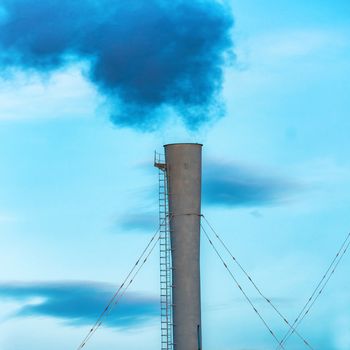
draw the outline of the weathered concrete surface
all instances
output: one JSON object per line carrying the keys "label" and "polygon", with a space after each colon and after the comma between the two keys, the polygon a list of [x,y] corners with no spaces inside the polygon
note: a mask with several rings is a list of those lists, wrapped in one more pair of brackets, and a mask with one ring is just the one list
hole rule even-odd
{"label": "weathered concrete surface", "polygon": [[200,287],[200,236],[201,190],[202,145],[198,144],[172,144],[164,146],[165,152],[167,172],[171,237],[173,272],[173,293],[174,349],[179,350],[196,350],[201,349],[201,310]]}

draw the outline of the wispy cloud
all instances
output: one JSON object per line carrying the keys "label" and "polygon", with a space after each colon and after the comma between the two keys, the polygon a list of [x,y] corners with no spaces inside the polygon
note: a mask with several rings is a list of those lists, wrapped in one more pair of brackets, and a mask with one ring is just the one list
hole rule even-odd
{"label": "wispy cloud", "polygon": [[29,76],[19,72],[11,75],[11,79],[0,79],[0,103],[1,107],[0,116],[0,121],[5,120],[25,120],[55,118],[86,118],[92,116],[98,102],[98,95],[92,85],[85,80],[81,73],[85,66],[82,64],[73,66],[58,72],[49,79],[44,80],[36,76]]}
{"label": "wispy cloud", "polygon": [[323,53],[330,53],[336,51],[338,51],[350,46],[350,41],[348,38],[348,30],[325,29],[313,28],[291,28],[293,29],[278,32],[266,33],[260,35],[254,38],[248,43],[251,48],[251,52],[257,61],[265,62],[300,58],[304,58],[314,55],[319,55]]}
{"label": "wispy cloud", "polygon": [[17,218],[13,215],[5,213],[1,213],[0,211],[0,223],[3,222],[13,222],[17,220]]}
{"label": "wispy cloud", "polygon": [[[73,281],[73,282],[60,281],[58,282],[43,282],[21,283],[18,282],[0,283],[0,296],[4,299],[8,299],[20,302],[22,305],[14,316],[17,317],[27,317],[46,316],[60,319],[71,325],[79,325],[92,324],[104,309],[111,298],[117,287],[113,285],[105,283]],[[105,320],[105,325],[116,327],[129,327],[138,325],[158,315],[158,308],[159,302],[157,298],[141,294],[129,292],[125,294],[121,302],[111,313]]]}
{"label": "wispy cloud", "polygon": [[118,227],[120,227],[122,231],[142,231],[146,232],[155,231],[158,227],[158,218],[155,212],[140,212],[142,213],[125,214],[118,219],[117,223]]}
{"label": "wispy cloud", "polygon": [[280,204],[290,199],[292,194],[299,190],[301,186],[295,182],[278,176],[271,175],[260,169],[249,168],[240,164],[228,163],[223,163],[215,161],[207,162],[203,176],[203,200],[204,204],[214,206],[237,207],[246,207],[267,206]]}

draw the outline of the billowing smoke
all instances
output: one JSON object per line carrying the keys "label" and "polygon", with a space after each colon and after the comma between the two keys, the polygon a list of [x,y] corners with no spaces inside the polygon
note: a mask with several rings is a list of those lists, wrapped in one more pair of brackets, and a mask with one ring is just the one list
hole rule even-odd
{"label": "billowing smoke", "polygon": [[87,62],[89,66],[88,78],[94,83],[100,93],[107,97],[113,107],[112,120],[115,124],[144,129],[152,129],[164,116],[166,111],[172,110],[178,114],[189,128],[195,129],[204,122],[217,116],[221,109],[220,96],[224,66],[228,56],[232,55],[231,31],[233,20],[228,7],[217,0],[43,0],[0,0],[0,63],[2,71],[12,68],[42,73],[46,74],[75,62]]}

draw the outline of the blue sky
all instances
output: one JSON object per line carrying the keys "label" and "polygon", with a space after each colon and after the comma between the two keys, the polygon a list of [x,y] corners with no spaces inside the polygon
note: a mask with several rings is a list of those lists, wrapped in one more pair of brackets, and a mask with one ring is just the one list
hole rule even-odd
{"label": "blue sky", "polygon": [[[0,348],[4,350],[76,348],[103,307],[132,266],[157,227],[157,172],[153,167],[153,152],[172,142],[203,142],[203,212],[256,282],[288,318],[293,319],[321,277],[349,230],[350,184],[349,135],[350,57],[350,3],[344,0],[296,1],[291,2],[237,0],[224,7],[210,0],[204,5],[178,9],[142,6],[129,13],[124,1],[119,1],[104,20],[104,37],[85,37],[101,24],[87,21],[96,9],[74,2],[46,2],[58,6],[49,21],[60,35],[50,40],[40,34],[57,33],[42,23],[28,27],[8,25],[12,7],[26,12],[40,7],[40,1],[2,0],[0,14],[0,165]],[[203,345],[209,350],[265,350],[275,346],[273,340],[232,282],[204,238],[202,248]],[[87,348],[100,350],[114,347],[149,350],[159,348],[160,334],[157,314],[158,282],[158,255],[154,253],[125,297],[125,302],[96,334]],[[350,348],[349,279],[350,258],[346,255],[324,292],[299,330],[316,350],[345,350]],[[130,36],[129,28],[140,20],[146,29],[159,16],[174,25],[162,33],[141,30],[142,36],[120,37],[113,15],[116,9],[125,11],[120,27]],[[286,331],[285,326],[245,283],[254,301],[279,337]],[[128,80],[133,68],[142,70],[148,52],[159,52],[156,72],[151,59],[150,72],[158,78],[153,80],[144,72],[143,79]],[[115,40],[121,48],[130,46],[124,57],[109,56],[106,47]],[[65,18],[64,7],[72,3],[72,15],[83,14],[78,21]],[[299,338],[291,337],[286,349],[301,349]],[[77,28],[83,31],[73,39],[63,35]],[[29,29],[28,41],[20,40],[17,32]],[[153,35],[162,37],[152,46],[143,45]],[[166,72],[168,89],[159,92]],[[121,76],[114,71],[115,60],[121,65]],[[174,45],[164,45],[173,37],[178,38]],[[234,56],[227,51],[232,43]],[[108,66],[110,71],[97,69]]]}

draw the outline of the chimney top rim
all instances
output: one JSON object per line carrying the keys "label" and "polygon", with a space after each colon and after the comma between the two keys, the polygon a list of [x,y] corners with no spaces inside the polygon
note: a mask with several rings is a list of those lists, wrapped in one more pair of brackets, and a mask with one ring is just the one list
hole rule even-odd
{"label": "chimney top rim", "polygon": [[187,143],[185,142],[183,143],[179,142],[181,143],[176,143],[164,144],[164,147],[176,145],[192,145],[203,146],[203,144],[199,143]]}

